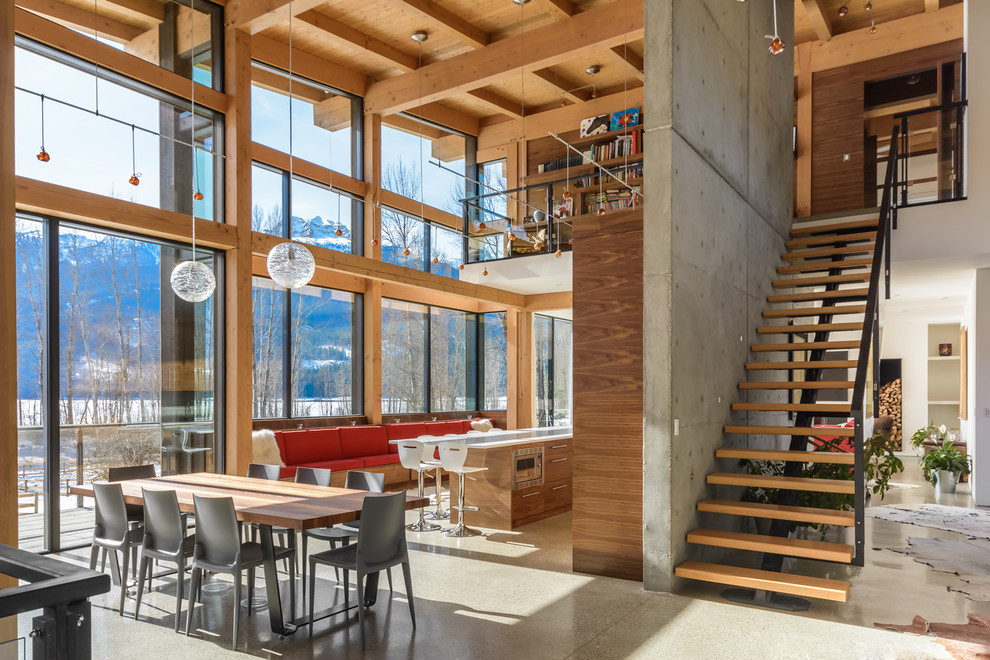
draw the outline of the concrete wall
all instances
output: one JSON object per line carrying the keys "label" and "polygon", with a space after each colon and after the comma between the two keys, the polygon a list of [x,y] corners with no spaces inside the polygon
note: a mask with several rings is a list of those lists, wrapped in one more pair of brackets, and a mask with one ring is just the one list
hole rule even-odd
{"label": "concrete wall", "polygon": [[974,294],[974,304],[969,335],[969,350],[974,359],[969,361],[969,431],[968,451],[972,454],[974,471],[971,480],[971,486],[975,503],[982,506],[990,505],[990,360],[985,357],[990,354],[990,267],[977,270]]}
{"label": "concrete wall", "polygon": [[[645,420],[644,447],[644,582],[646,589],[668,591],[674,588],[673,567],[690,557],[706,558],[699,548],[687,546],[684,535],[701,521],[694,508],[699,499],[716,494],[705,485],[705,475],[715,470],[714,449],[728,442],[721,431],[724,423],[782,421],[780,417],[731,415],[730,402],[741,399],[737,384],[746,378],[744,368],[749,352],[792,219],[793,52],[771,57],[764,35],[774,30],[771,2],[727,2],[723,0],[650,0],[646,5],[646,156],[644,239]],[[788,45],[793,41],[793,3],[778,0],[780,35]],[[714,518],[705,525],[722,524]]]}

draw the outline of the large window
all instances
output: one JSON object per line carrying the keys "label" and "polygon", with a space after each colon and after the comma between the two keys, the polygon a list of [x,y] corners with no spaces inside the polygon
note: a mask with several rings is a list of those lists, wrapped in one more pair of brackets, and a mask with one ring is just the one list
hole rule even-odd
{"label": "large window", "polygon": [[[153,463],[161,475],[222,469],[222,445],[218,444],[216,422],[222,416],[217,393],[218,356],[222,355],[215,302],[223,297],[222,276],[218,290],[209,300],[194,305],[176,298],[167,281],[175,264],[193,257],[189,248],[116,234],[50,219],[19,217],[17,224],[18,300],[16,314],[18,334],[18,409],[19,491],[38,504],[37,519],[22,515],[21,546],[35,550],[56,550],[90,542],[92,534],[92,502],[67,495],[68,483],[106,479],[109,467]],[[197,249],[196,258],[223,274],[212,251]]]}
{"label": "large window", "polygon": [[362,295],[313,286],[287,292],[267,278],[255,277],[253,281],[254,330],[253,417],[258,418],[346,416],[360,414],[362,406],[360,374]]}
{"label": "large window", "polygon": [[428,122],[421,122],[408,115],[397,115],[383,118],[382,130],[382,187],[397,194],[456,215],[462,216],[462,199],[466,196],[467,182],[464,175],[472,168],[470,162],[476,142],[475,138],[463,135]]}
{"label": "large window", "polygon": [[[481,315],[475,313],[390,299],[382,299],[382,413],[389,414],[416,412],[436,412],[469,411],[479,409],[479,397],[484,393],[486,409],[505,409],[505,375],[504,312]],[[493,326],[489,331],[485,326],[489,321]]]}
{"label": "large window", "polygon": [[458,279],[460,274],[459,267],[464,261],[464,239],[461,233],[454,230],[425,222],[418,218],[384,206],[381,215],[381,239],[382,261]]}
{"label": "large window", "polygon": [[539,426],[567,426],[572,424],[571,410],[572,406],[572,323],[566,320],[539,315],[535,315],[534,322],[536,383],[536,400],[537,422]]}
{"label": "large window", "polygon": [[348,253],[361,253],[361,223],[352,221],[356,209],[360,209],[362,201],[326,186],[294,175],[290,183],[288,173],[255,163],[252,168],[252,230],[284,237],[290,235],[284,208],[291,208],[291,235],[295,241]]}
{"label": "large window", "polygon": [[[194,203],[196,216],[222,222],[222,119],[209,110],[197,105],[195,121],[190,121],[191,103],[102,69],[97,72],[92,64],[19,37],[16,50],[16,170],[18,175],[166,210],[190,214]],[[203,200],[193,201],[194,188],[202,193]],[[38,159],[42,147],[50,160]],[[193,139],[196,147],[196,163],[192,157]]]}
{"label": "large window", "polygon": [[252,69],[252,137],[253,141],[329,169],[357,178],[362,178],[360,131],[351,124],[354,119],[361,120],[361,103],[358,98],[308,79],[292,76],[292,100],[289,104],[289,73],[255,62]]}

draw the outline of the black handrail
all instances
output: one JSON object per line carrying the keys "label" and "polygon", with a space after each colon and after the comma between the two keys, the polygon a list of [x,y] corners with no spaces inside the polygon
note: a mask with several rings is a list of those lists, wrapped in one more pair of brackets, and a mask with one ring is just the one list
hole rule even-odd
{"label": "black handrail", "polygon": [[960,108],[968,106],[968,100],[963,100],[942,104],[937,106],[925,107],[893,114],[893,119],[899,119],[924,114]]}

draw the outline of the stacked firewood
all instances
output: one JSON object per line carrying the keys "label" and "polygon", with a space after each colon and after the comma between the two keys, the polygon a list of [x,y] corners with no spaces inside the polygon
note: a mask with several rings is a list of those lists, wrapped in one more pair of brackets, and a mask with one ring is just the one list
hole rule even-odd
{"label": "stacked firewood", "polygon": [[894,421],[893,428],[890,438],[892,446],[895,451],[902,449],[902,380],[898,378],[880,387],[879,396],[879,415],[892,417]]}

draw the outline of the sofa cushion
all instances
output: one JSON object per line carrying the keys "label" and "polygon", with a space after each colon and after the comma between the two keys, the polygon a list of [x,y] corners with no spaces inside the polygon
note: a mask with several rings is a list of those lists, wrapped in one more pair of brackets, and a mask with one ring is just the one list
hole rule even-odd
{"label": "sofa cushion", "polygon": [[285,460],[285,451],[283,439],[283,431],[275,431],[275,441],[278,447],[283,464],[284,464]]}
{"label": "sofa cushion", "polygon": [[341,449],[341,458],[352,458],[388,454],[388,438],[386,429],[382,426],[356,426],[352,427],[343,427],[339,429]]}
{"label": "sofa cushion", "polygon": [[326,461],[318,461],[299,466],[300,467],[308,467],[329,469],[333,471],[344,471],[354,469],[361,469],[364,465],[362,459],[341,459]]}
{"label": "sofa cushion", "polygon": [[441,437],[447,434],[454,433],[458,434],[463,432],[463,425],[461,420],[452,420],[454,421],[432,422],[426,424],[428,434]]}
{"label": "sofa cushion", "polygon": [[341,448],[338,428],[330,429],[315,429],[283,432],[284,457],[286,465],[299,465],[319,461],[337,460],[341,458]]}
{"label": "sofa cushion", "polygon": [[399,456],[396,454],[389,453],[389,454],[374,456],[367,456],[362,459],[364,463],[364,467],[370,467],[394,464],[400,464]]}
{"label": "sofa cushion", "polygon": [[[414,439],[427,434],[426,423],[400,423],[398,424],[389,424],[385,426],[388,440]],[[390,443],[388,451],[392,454],[398,454],[398,445]]]}

